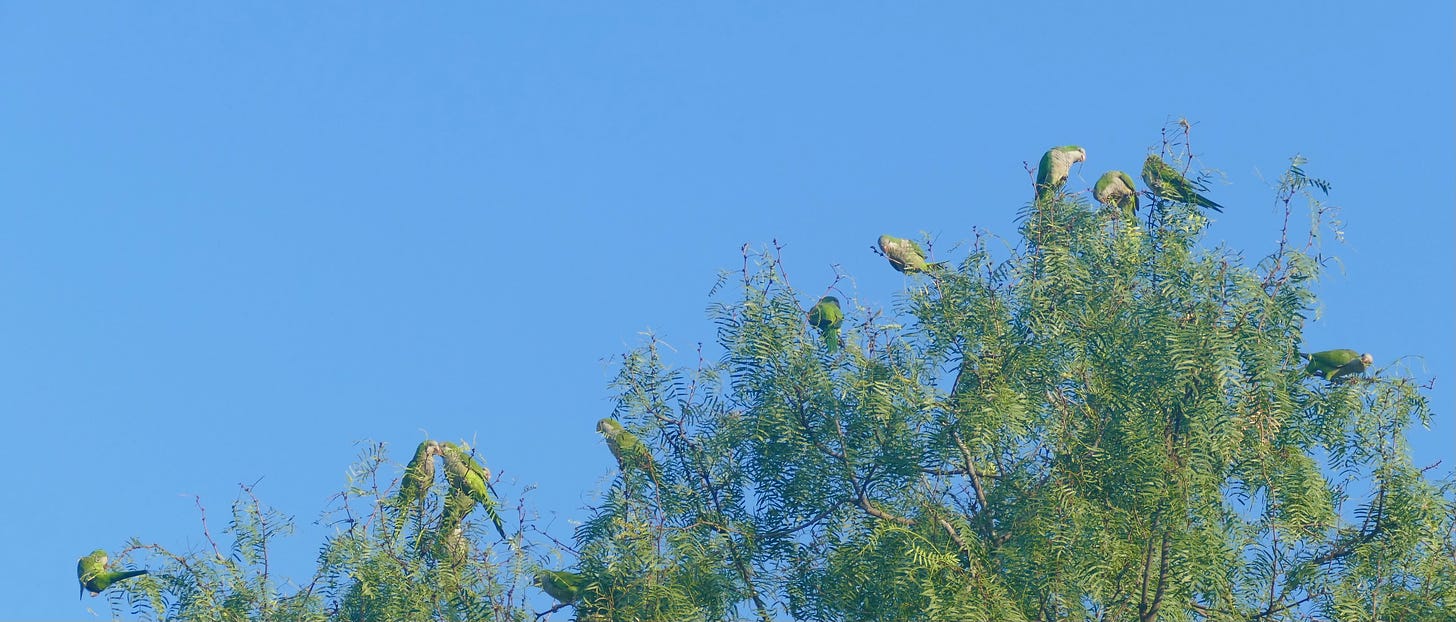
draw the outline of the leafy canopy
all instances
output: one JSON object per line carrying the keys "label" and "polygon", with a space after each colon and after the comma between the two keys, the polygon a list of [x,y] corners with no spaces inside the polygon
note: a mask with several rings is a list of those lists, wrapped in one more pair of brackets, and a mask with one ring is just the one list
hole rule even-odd
{"label": "leafy canopy", "polygon": [[[652,468],[623,469],[569,544],[550,541],[525,515],[507,539],[490,542],[468,503],[439,480],[405,495],[380,482],[383,451],[370,449],[335,510],[339,530],[320,551],[318,573],[310,583],[285,591],[268,573],[265,544],[288,524],[253,500],[234,506],[233,550],[175,554],[136,542],[167,566],[119,587],[137,610],[169,618],[331,620],[528,620],[573,612],[579,620],[1078,620],[1342,620],[1449,619],[1456,615],[1452,480],[1435,481],[1410,461],[1403,430],[1431,421],[1423,387],[1390,365],[1332,383],[1304,373],[1302,329],[1318,303],[1312,289],[1325,264],[1320,242],[1340,227],[1323,198],[1330,184],[1306,175],[1298,157],[1273,190],[1285,217],[1278,248],[1251,266],[1237,250],[1199,246],[1211,222],[1199,206],[1154,199],[1143,222],[1062,191],[1021,211],[1020,244],[1006,257],[994,257],[979,233],[956,268],[909,276],[893,309],[871,309],[847,301],[841,346],[832,353],[806,321],[806,306],[824,294],[791,288],[778,252],[745,253],[742,270],[721,276],[710,311],[722,356],[677,367],[654,338],[620,358],[613,413],[652,452]],[[551,549],[575,556],[573,605],[543,598],[530,584]],[[1292,222],[1302,208],[1310,215],[1307,232],[1291,239]],[[1190,165],[1169,153],[1180,173],[1196,179]]]}

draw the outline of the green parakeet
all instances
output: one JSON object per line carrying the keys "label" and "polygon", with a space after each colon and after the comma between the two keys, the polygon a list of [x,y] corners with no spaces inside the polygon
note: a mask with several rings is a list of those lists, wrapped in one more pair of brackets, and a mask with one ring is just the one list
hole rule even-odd
{"label": "green parakeet", "polygon": [[1075,145],[1052,147],[1044,154],[1039,163],[1036,181],[1036,197],[1038,201],[1044,200],[1062,187],[1066,182],[1069,176],[1071,166],[1075,163],[1086,161],[1086,153],[1084,149]]}
{"label": "green parakeet", "polygon": [[1131,218],[1136,212],[1139,206],[1138,194],[1132,178],[1124,172],[1119,170],[1113,170],[1103,174],[1094,185],[1094,196],[1101,204],[1117,207],[1122,215],[1127,218]]}
{"label": "green parakeet", "polygon": [[1346,375],[1363,373],[1368,366],[1373,365],[1373,356],[1367,353],[1362,354],[1350,349],[1334,349],[1311,354],[1303,353],[1298,354],[1309,361],[1305,371],[1312,375],[1326,378],[1332,382],[1337,379]]}
{"label": "green parakeet", "polygon": [[468,545],[463,535],[463,522],[473,508],[476,502],[475,498],[466,491],[453,487],[447,492],[436,538],[436,553],[443,559],[447,559],[456,564],[463,564],[468,553]]}
{"label": "green parakeet", "polygon": [[940,268],[944,262],[934,263],[927,263],[924,250],[918,243],[913,240],[886,235],[881,235],[878,239],[878,246],[893,267],[903,273],[927,272],[934,268]]}
{"label": "green parakeet", "polygon": [[551,597],[564,604],[572,604],[581,598],[585,580],[580,574],[567,571],[540,570],[535,576],[535,583]]}
{"label": "green parakeet", "polygon": [[119,581],[139,575],[148,574],[148,570],[124,571],[107,571],[108,557],[104,549],[98,549],[86,556],[78,559],[77,568],[77,574],[83,596],[87,590],[92,593],[93,597]]}
{"label": "green parakeet", "polygon": [[826,350],[830,353],[837,351],[839,344],[839,330],[845,317],[835,296],[824,296],[808,311],[808,322],[819,331],[826,344]]}
{"label": "green parakeet", "polygon": [[647,471],[649,475],[655,479],[655,465],[649,449],[635,435],[628,431],[616,420],[609,418],[604,418],[598,421],[597,430],[605,439],[620,468],[624,473],[630,470],[638,469]]}
{"label": "green parakeet", "polygon": [[435,472],[434,457],[440,453],[439,444],[431,440],[427,440],[419,444],[413,458],[406,467],[396,498],[396,504],[399,510],[395,520],[394,529],[395,534],[400,533],[413,508],[422,502],[434,482]]}
{"label": "green parakeet", "polygon": [[406,467],[404,475],[401,481],[398,497],[402,503],[416,502],[424,498],[434,481],[434,456],[440,454],[440,445],[434,441],[426,440],[418,446],[413,458]]}
{"label": "green parakeet", "polygon": [[1205,191],[1206,187],[1188,179],[1166,163],[1157,154],[1150,154],[1145,161],[1141,176],[1154,195],[1162,198],[1209,208],[1222,213],[1222,206],[1198,194],[1199,191]]}
{"label": "green parakeet", "polygon": [[497,504],[488,487],[490,471],[475,461],[468,447],[447,442],[441,444],[441,454],[445,465],[447,481],[453,489],[465,492],[481,506],[491,520],[502,539],[509,539],[505,531],[503,522],[497,511]]}

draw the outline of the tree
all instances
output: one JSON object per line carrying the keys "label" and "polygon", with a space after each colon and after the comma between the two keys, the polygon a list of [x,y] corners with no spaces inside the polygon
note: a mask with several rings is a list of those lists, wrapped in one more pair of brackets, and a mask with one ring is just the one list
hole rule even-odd
{"label": "tree", "polygon": [[[1456,615],[1456,489],[1411,463],[1402,431],[1431,418],[1421,385],[1391,366],[1333,381],[1308,376],[1298,355],[1322,267],[1321,239],[1337,226],[1323,200],[1330,184],[1307,175],[1297,157],[1275,190],[1285,222],[1278,248],[1253,266],[1232,249],[1199,247],[1210,221],[1199,206],[1153,197],[1142,222],[1059,191],[1022,211],[1019,248],[995,258],[978,235],[960,266],[909,276],[910,287],[890,311],[847,305],[839,349],[829,352],[806,321],[806,296],[789,285],[778,250],[745,254],[742,270],[721,276],[711,314],[722,356],[700,347],[697,364],[676,367],[654,339],[621,358],[612,416],[651,450],[653,468],[624,469],[576,535],[574,613],[579,620],[715,620],[735,618],[829,620],[1339,620],[1449,619]],[[380,501],[359,515],[349,500],[390,499],[390,485],[352,489],[340,498],[348,528],[325,545],[314,582],[281,599],[253,550],[277,528],[254,502],[235,508],[236,553],[255,567],[245,572],[229,559],[176,556],[172,567],[117,587],[173,617],[208,617],[239,596],[248,619],[531,619],[520,590],[534,573],[526,523],[492,549],[470,521],[450,532],[452,491],[435,481],[419,512]],[[1163,153],[1185,177],[1193,171],[1176,138],[1165,140]],[[1311,226],[1300,241],[1288,236],[1297,207],[1308,206]],[[384,455],[366,454],[364,479],[373,482]],[[401,537],[391,528],[400,516],[414,516]]]}
{"label": "tree", "polygon": [[[1063,193],[1022,212],[1021,247],[1008,258],[995,260],[978,237],[956,271],[917,277],[894,313],[862,308],[839,353],[830,354],[805,332],[804,295],[790,287],[777,254],[745,255],[744,270],[719,282],[732,299],[712,307],[723,357],[689,368],[673,367],[653,341],[622,358],[615,416],[653,446],[661,464],[659,485],[627,479],[581,530],[582,570],[611,588],[585,604],[624,619],[663,619],[662,610],[689,601],[696,618],[717,619],[741,602],[759,619],[771,619],[779,603],[797,620],[1115,620],[1448,619],[1456,615],[1452,483],[1435,484],[1410,462],[1402,432],[1413,420],[1428,426],[1430,414],[1420,386],[1392,369],[1334,384],[1307,376],[1298,354],[1321,268],[1320,237],[1337,225],[1322,198],[1330,184],[1307,175],[1297,157],[1275,191],[1285,211],[1285,234],[1275,251],[1252,267],[1230,248],[1199,249],[1209,222],[1200,206],[1155,197],[1145,223]],[[1289,240],[1289,224],[1302,197],[1312,220],[1302,244]]]}

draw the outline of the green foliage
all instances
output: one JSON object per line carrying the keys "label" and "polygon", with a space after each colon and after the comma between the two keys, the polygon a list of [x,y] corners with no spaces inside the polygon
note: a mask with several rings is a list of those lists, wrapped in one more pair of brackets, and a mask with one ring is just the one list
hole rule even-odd
{"label": "green foliage", "polygon": [[[1099,209],[1076,194],[1054,193],[1021,211],[1020,245],[1004,257],[993,256],[979,235],[959,265],[913,275],[891,310],[848,305],[836,351],[814,337],[802,303],[816,299],[790,287],[777,253],[745,254],[743,270],[721,276],[710,311],[722,356],[676,367],[655,338],[620,359],[611,414],[650,456],[624,467],[574,536],[571,601],[534,615],[523,600],[540,568],[528,562],[527,523],[494,544],[472,517],[487,480],[446,464],[466,486],[443,486],[423,445],[398,489],[378,484],[383,451],[368,450],[332,513],[340,527],[320,551],[318,572],[306,586],[280,583],[268,573],[268,543],[292,524],[245,492],[233,509],[231,549],[179,555],[141,543],[168,566],[112,589],[113,608],[124,593],[135,610],[181,619],[378,620],[525,620],[570,608],[578,620],[1072,620],[1415,620],[1456,618],[1456,483],[1434,481],[1410,461],[1404,430],[1431,421],[1423,386],[1388,366],[1328,381],[1307,376],[1299,356],[1305,323],[1318,306],[1313,287],[1329,259],[1320,253],[1323,237],[1342,234],[1323,198],[1331,185],[1308,175],[1298,157],[1273,191],[1285,217],[1278,247],[1251,266],[1237,250],[1201,245],[1210,222],[1200,206],[1155,198],[1141,223],[1119,208]],[[1289,221],[1306,207],[1312,224],[1301,240],[1290,240]],[[1200,185],[1206,180],[1175,153],[1165,153],[1173,167]]]}
{"label": "green foliage", "polygon": [[525,602],[530,569],[520,545],[521,535],[489,545],[487,535],[496,529],[491,511],[481,511],[490,530],[472,520],[473,511],[480,506],[471,492],[436,480],[435,469],[421,467],[444,445],[426,440],[398,490],[391,492],[388,478],[381,482],[380,468],[387,463],[382,446],[368,447],[351,473],[350,484],[324,518],[337,529],[319,551],[317,573],[303,586],[276,579],[269,566],[269,547],[293,530],[292,518],[265,506],[246,486],[232,506],[232,517],[223,533],[233,539],[230,547],[221,546],[209,531],[207,514],[203,511],[202,522],[207,549],[178,554],[159,545],[134,542],[127,552],[141,548],[163,566],[111,595],[114,610],[120,608],[122,593],[138,617],[162,619],[318,621],[407,620],[527,620],[533,617]]}
{"label": "green foliage", "polygon": [[[892,311],[864,309],[846,319],[841,352],[822,349],[807,331],[801,293],[790,287],[776,253],[746,254],[743,271],[723,276],[712,313],[723,355],[688,368],[673,367],[654,340],[621,359],[614,416],[651,446],[662,468],[656,483],[625,475],[580,533],[583,573],[608,579],[581,606],[616,619],[721,619],[744,615],[815,620],[1072,620],[1441,619],[1456,615],[1451,486],[1437,487],[1410,463],[1402,432],[1409,423],[1430,421],[1426,399],[1411,379],[1387,370],[1330,383],[1308,377],[1297,354],[1325,258],[1319,254],[1323,235],[1341,233],[1321,197],[1330,184],[1309,176],[1298,159],[1274,190],[1287,218],[1279,248],[1252,266],[1235,250],[1200,246],[1210,221],[1198,205],[1154,199],[1142,224],[1071,194],[1031,204],[1022,212],[1021,247],[997,260],[978,239],[958,268],[916,277]],[[1287,237],[1296,199],[1303,199],[1314,223],[1299,248]]]}

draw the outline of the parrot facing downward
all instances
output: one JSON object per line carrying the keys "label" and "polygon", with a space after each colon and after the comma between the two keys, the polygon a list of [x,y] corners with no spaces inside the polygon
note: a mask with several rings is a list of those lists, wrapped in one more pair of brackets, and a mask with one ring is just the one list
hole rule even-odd
{"label": "parrot facing downward", "polygon": [[1373,356],[1367,353],[1362,354],[1350,349],[1335,349],[1308,354],[1300,352],[1300,356],[1310,361],[1305,369],[1306,373],[1325,378],[1332,382],[1341,377],[1346,375],[1363,373],[1368,366],[1373,365]]}
{"label": "parrot facing downward", "polygon": [[811,325],[820,331],[826,345],[826,350],[831,354],[839,348],[839,329],[842,324],[844,316],[836,297],[830,296],[824,296],[808,311],[808,320]]}
{"label": "parrot facing downward", "polygon": [[398,497],[399,501],[403,504],[420,501],[425,497],[434,481],[434,456],[440,454],[440,445],[434,441],[426,440],[418,446],[414,456],[408,464],[401,482]]}
{"label": "parrot facing downward", "polygon": [[1071,166],[1075,163],[1086,161],[1086,153],[1084,149],[1075,145],[1052,147],[1044,154],[1039,163],[1036,181],[1036,199],[1040,201],[1046,198],[1059,189],[1065,184],[1069,176]]}
{"label": "parrot facing downward", "polygon": [[1162,198],[1209,208],[1222,213],[1222,206],[1202,196],[1197,192],[1206,190],[1205,186],[1189,180],[1155,154],[1150,154],[1145,161],[1142,173],[1142,178],[1154,195]]}
{"label": "parrot facing downward", "polygon": [[1119,170],[1113,170],[1103,174],[1094,185],[1094,196],[1101,204],[1118,207],[1124,217],[1131,218],[1136,212],[1139,206],[1138,195],[1132,178],[1124,172]]}
{"label": "parrot facing downward", "polygon": [[77,574],[83,596],[86,591],[91,591],[93,597],[105,590],[116,582],[139,575],[148,574],[148,570],[126,571],[107,571],[106,568],[109,560],[106,553],[103,549],[97,549],[90,554],[79,559],[77,565]]}
{"label": "parrot facing downward", "polygon": [[616,420],[609,418],[604,418],[598,421],[597,429],[599,433],[603,435],[614,457],[617,461],[620,469],[624,472],[634,469],[646,470],[655,479],[655,467],[650,451],[640,440],[637,436],[628,431]]}
{"label": "parrot facing downward", "polygon": [[502,538],[508,540],[502,520],[497,511],[497,505],[488,487],[491,472],[473,459],[468,448],[452,443],[441,443],[441,452],[446,470],[446,478],[453,489],[463,491],[482,507]]}
{"label": "parrot facing downward", "polygon": [[940,268],[944,262],[931,264],[926,262],[924,249],[913,240],[886,235],[881,235],[878,239],[878,246],[893,267],[903,273],[927,272],[932,268]]}
{"label": "parrot facing downward", "polygon": [[551,597],[564,604],[572,604],[581,598],[584,579],[580,574],[567,571],[540,570],[535,576],[535,583]]}

